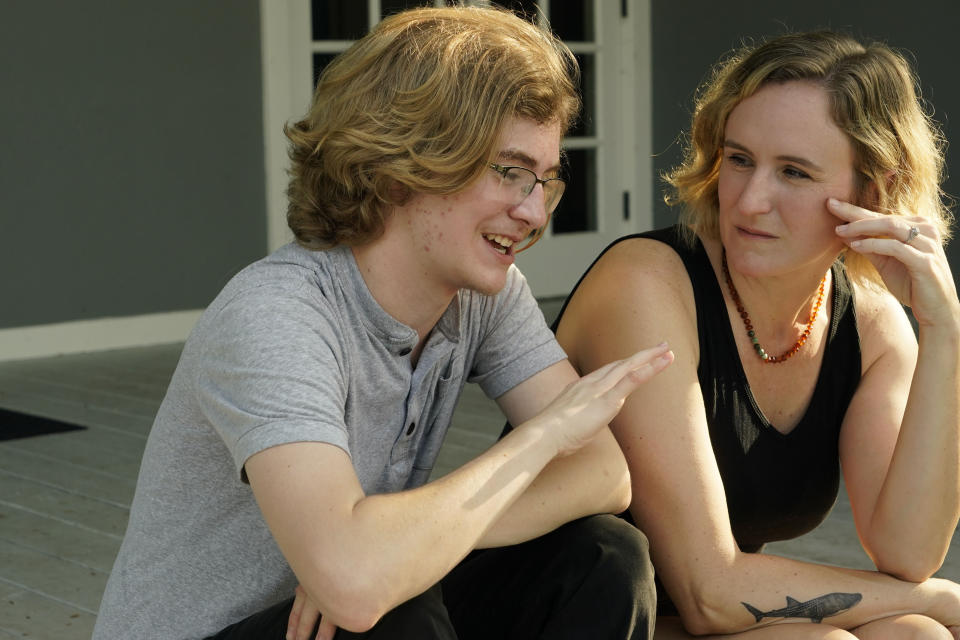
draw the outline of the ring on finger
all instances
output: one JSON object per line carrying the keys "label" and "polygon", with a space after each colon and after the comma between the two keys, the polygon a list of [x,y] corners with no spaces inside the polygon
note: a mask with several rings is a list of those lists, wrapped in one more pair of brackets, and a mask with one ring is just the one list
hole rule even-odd
{"label": "ring on finger", "polygon": [[904,244],[910,244],[912,240],[914,240],[920,233],[920,229],[916,226],[911,226],[909,229],[907,238],[904,240]]}

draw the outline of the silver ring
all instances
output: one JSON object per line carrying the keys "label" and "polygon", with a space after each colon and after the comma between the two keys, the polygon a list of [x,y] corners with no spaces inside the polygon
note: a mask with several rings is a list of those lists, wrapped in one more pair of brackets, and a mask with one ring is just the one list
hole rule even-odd
{"label": "silver ring", "polygon": [[904,244],[908,244],[920,234],[919,228],[915,226],[911,226],[909,229],[907,238],[904,242]]}

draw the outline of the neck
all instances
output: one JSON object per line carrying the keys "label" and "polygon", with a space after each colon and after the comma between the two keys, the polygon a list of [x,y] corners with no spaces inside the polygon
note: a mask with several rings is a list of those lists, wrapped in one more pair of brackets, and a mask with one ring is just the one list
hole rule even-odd
{"label": "neck", "polygon": [[761,327],[764,335],[769,336],[768,340],[793,342],[796,338],[796,328],[807,324],[812,306],[817,298],[821,281],[826,277],[825,289],[829,288],[831,278],[826,275],[827,269],[812,270],[808,273],[795,273],[787,276],[765,277],[756,277],[746,276],[736,271],[734,266],[729,265],[730,276],[744,306],[754,321],[754,325]]}
{"label": "neck", "polygon": [[408,248],[397,248],[384,235],[373,241],[351,249],[365,283],[378,304],[394,318],[415,330],[419,335],[421,344],[446,310],[457,292],[441,290],[431,282],[417,266]]}
{"label": "neck", "polygon": [[802,351],[808,354],[818,349],[804,348],[811,336],[815,343],[819,341],[818,326],[823,327],[828,312],[821,310],[832,283],[828,263],[806,265],[789,273],[775,276],[750,276],[738,271],[735,264],[729,264],[724,268],[724,250],[719,242],[704,243],[718,276],[724,295],[732,312],[731,321],[735,333],[742,333],[751,342],[751,346],[764,361],[770,363],[784,362]]}

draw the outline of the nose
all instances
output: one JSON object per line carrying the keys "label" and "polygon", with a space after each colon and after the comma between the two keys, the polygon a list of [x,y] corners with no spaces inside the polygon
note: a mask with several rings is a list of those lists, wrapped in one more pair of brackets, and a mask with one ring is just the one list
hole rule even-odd
{"label": "nose", "polygon": [[536,184],[531,192],[517,205],[511,209],[510,213],[511,217],[522,220],[532,229],[538,229],[546,224],[548,217],[545,207],[545,196],[542,184]]}
{"label": "nose", "polygon": [[773,177],[762,171],[753,171],[743,186],[738,201],[741,212],[747,214],[762,214],[769,213],[773,207],[773,198],[774,190]]}

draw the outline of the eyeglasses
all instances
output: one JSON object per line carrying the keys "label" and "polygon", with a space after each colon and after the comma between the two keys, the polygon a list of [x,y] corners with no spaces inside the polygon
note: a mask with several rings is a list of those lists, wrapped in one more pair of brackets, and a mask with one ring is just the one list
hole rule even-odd
{"label": "eyeglasses", "polygon": [[546,220],[543,226],[533,231],[525,240],[521,247],[514,249],[517,253],[528,249],[540,239],[551,217],[564,192],[566,185],[565,181],[559,177],[539,178],[535,172],[524,167],[504,165],[490,163],[489,167],[501,176],[499,188],[504,195],[504,199],[516,206],[523,202],[538,184],[542,184],[544,196],[544,206],[546,214]]}

